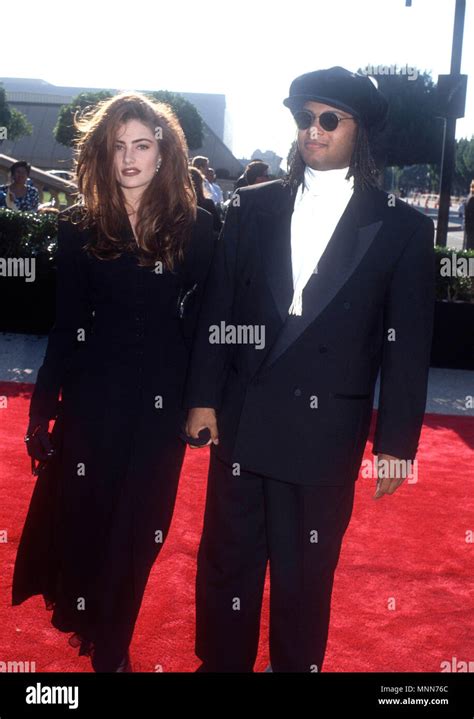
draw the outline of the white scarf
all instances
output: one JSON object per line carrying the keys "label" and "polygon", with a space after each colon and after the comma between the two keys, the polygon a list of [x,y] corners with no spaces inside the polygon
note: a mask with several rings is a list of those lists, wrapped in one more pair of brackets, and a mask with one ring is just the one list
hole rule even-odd
{"label": "white scarf", "polygon": [[302,315],[302,293],[311,275],[317,271],[317,265],[353,192],[353,178],[346,180],[347,168],[319,171],[306,166],[304,174],[305,191],[302,182],[298,189],[291,221],[291,254],[294,294],[288,314]]}

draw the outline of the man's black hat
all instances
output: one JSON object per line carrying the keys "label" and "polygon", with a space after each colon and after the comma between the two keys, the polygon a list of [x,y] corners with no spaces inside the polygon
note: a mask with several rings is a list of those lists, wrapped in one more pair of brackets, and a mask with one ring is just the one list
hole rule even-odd
{"label": "man's black hat", "polygon": [[294,113],[302,109],[305,102],[310,101],[319,101],[345,111],[353,115],[371,132],[381,130],[385,122],[388,106],[387,100],[375,86],[368,76],[351,72],[341,67],[337,66],[327,69],[319,70],[301,75],[291,82],[289,96],[282,103]]}

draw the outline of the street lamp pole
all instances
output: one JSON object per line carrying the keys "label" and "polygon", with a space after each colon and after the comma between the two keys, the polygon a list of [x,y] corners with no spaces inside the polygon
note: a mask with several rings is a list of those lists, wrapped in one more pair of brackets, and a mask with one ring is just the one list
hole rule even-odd
{"label": "street lamp pole", "polygon": [[[455,139],[457,118],[464,117],[467,82],[467,76],[460,73],[461,63],[465,10],[466,0],[456,0],[450,74],[438,76],[437,94],[438,116],[443,119],[444,125],[439,192],[440,196],[437,223],[436,244],[440,246],[446,246],[448,233],[451,187],[455,164],[456,143]],[[405,5],[410,8],[413,0],[405,0]]]}
{"label": "street lamp pole", "polygon": [[440,246],[447,246],[447,241],[452,180],[455,166],[456,144],[456,121],[458,117],[464,117],[464,112],[467,77],[460,75],[465,11],[465,0],[456,0],[450,75],[439,76],[438,90],[443,88],[442,80],[445,80],[446,93],[444,99],[444,107],[441,111],[444,122],[443,147],[442,152],[439,195],[440,193],[436,238],[436,244]]}

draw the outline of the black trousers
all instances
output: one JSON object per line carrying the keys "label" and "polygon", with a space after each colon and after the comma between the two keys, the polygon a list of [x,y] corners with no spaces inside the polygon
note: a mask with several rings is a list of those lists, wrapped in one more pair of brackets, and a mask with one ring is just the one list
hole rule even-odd
{"label": "black trousers", "polygon": [[296,485],[246,472],[234,477],[233,468],[218,459],[211,448],[211,455],[203,533],[199,549],[196,586],[196,653],[203,663],[197,671],[234,672],[252,672],[257,653],[262,599],[267,562],[270,562],[270,661],[274,672],[321,672],[327,640],[333,580],[343,537],[352,513],[354,493],[354,481],[345,486],[326,486]]}

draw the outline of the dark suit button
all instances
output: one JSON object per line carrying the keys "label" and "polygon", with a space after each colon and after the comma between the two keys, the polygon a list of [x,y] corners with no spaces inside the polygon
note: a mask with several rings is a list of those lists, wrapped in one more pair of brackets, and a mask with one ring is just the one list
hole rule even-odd
{"label": "dark suit button", "polygon": [[302,392],[300,388],[296,388],[294,391],[294,395],[298,397],[301,396]]}
{"label": "dark suit button", "polygon": [[328,350],[327,346],[323,345],[319,346],[319,352],[322,353],[326,353]]}
{"label": "dark suit button", "polygon": [[245,284],[247,287],[251,284],[251,280],[249,279],[248,278],[245,282]]}
{"label": "dark suit button", "polygon": [[344,307],[345,309],[349,309],[351,307],[351,303],[349,301],[345,301],[347,302],[344,302]]}

